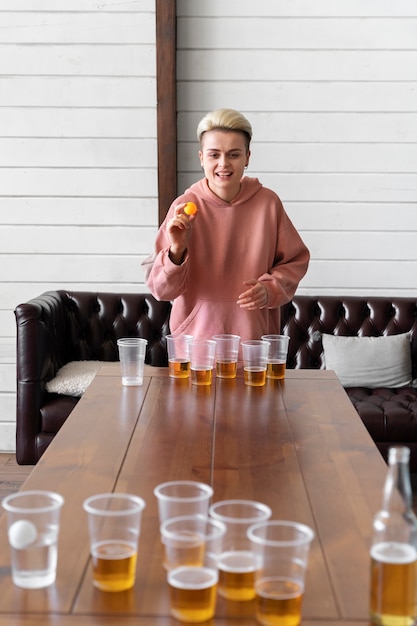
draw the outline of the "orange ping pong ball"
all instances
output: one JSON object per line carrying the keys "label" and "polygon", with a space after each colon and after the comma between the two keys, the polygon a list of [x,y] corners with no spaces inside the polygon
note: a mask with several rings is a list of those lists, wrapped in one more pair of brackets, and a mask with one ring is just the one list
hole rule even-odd
{"label": "orange ping pong ball", "polygon": [[184,213],[186,213],[188,215],[195,215],[197,212],[197,207],[195,203],[193,202],[187,202],[184,208]]}

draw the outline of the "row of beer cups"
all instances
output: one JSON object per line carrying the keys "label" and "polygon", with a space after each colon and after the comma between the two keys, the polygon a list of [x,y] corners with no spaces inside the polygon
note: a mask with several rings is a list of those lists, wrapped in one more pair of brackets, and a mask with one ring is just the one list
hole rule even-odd
{"label": "row of beer cups", "polygon": [[272,510],[266,505],[257,501],[239,499],[219,501],[209,505],[214,491],[208,484],[192,481],[172,481],[158,485],[154,491],[158,501],[161,540],[164,548],[164,566],[167,571],[172,616],[181,622],[194,623],[209,620],[215,615],[217,594],[232,602],[243,602],[255,600],[257,621],[266,626],[290,624],[295,625],[301,621],[301,609],[310,544],[314,536],[312,529],[302,524],[290,521],[271,520]]}
{"label": "row of beer cups", "polygon": [[211,385],[214,371],[219,378],[231,379],[236,377],[240,347],[242,352],[245,385],[253,386],[265,386],[266,378],[275,379],[283,379],[285,374],[289,337],[285,335],[264,335],[258,340],[251,340],[241,341],[240,335],[226,334],[216,335],[209,339],[199,339],[187,334],[167,335],[167,344],[169,373],[170,377],[182,379],[191,377],[191,382],[196,385]]}
{"label": "row of beer cups", "polygon": [[[160,484],[154,490],[158,505],[161,541],[164,549],[163,565],[167,571],[172,616],[182,622],[201,622],[211,619],[215,614],[217,593],[233,603],[256,599],[256,614],[259,621],[266,626],[284,624],[298,625],[300,618],[305,576],[313,531],[305,525],[289,521],[271,521],[271,508],[262,503],[249,500],[225,500],[210,504],[214,491],[208,484],[194,481],[173,481]],[[88,518],[93,585],[102,591],[115,592],[131,589],[135,583],[137,555],[142,513],[146,502],[136,495],[119,493],[104,493],[91,496],[85,500],[83,506]],[[60,494],[46,491],[22,491],[5,498],[2,503],[8,514],[8,534],[11,551],[13,580],[16,586],[33,589],[47,587],[54,583],[56,575],[60,513],[64,500]]]}

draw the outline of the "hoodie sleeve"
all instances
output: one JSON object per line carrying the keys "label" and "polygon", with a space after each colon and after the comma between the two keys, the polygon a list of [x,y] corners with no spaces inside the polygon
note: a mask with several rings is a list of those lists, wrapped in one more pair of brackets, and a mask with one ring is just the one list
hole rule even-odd
{"label": "hoodie sleeve", "polygon": [[145,276],[145,282],[149,289],[156,299],[168,301],[176,298],[184,292],[188,273],[188,256],[187,251],[181,265],[177,265],[172,262],[169,256],[170,243],[166,233],[165,227],[167,220],[171,218],[171,208],[166,217],[157,234],[155,245],[154,252],[142,262],[142,266]]}
{"label": "hoodie sleeve", "polygon": [[299,234],[281,205],[281,214],[280,225],[278,233],[274,264],[269,271],[258,278],[260,282],[264,283],[268,291],[268,297],[267,308],[277,308],[290,301],[293,297],[297,289],[299,283],[306,273],[308,268],[310,258],[310,254],[308,249],[302,240]]}

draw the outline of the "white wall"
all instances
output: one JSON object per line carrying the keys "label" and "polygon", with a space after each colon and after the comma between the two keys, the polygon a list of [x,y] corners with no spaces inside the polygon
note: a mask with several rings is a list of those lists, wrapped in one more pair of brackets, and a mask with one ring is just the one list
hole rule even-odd
{"label": "white wall", "polygon": [[47,290],[57,288],[112,291],[133,291],[144,287],[140,263],[152,246],[158,222],[157,183],[155,16],[154,0],[119,2],[112,0],[1,0],[0,7],[0,450],[15,450],[15,323],[13,311],[16,305]]}
{"label": "white wall", "polygon": [[219,107],[231,107],[241,110],[252,122],[254,135],[249,175],[256,176],[280,195],[288,212],[311,250],[312,259],[308,274],[300,284],[299,293],[313,294],[416,295],[417,270],[417,4],[414,0],[252,0],[177,0],[178,28],[179,191],[201,176],[194,130],[199,120],[208,110]]}
{"label": "white wall", "polygon": [[[311,268],[300,286],[300,293],[416,294],[417,174],[417,2],[408,0],[177,0],[178,28],[178,75],[179,191],[201,176],[194,131],[201,116],[214,107],[231,106],[247,114],[255,130],[249,172],[277,191],[312,252]],[[0,0],[0,450],[13,450],[15,433],[15,305],[53,288],[131,291],[144,288],[140,262],[151,249],[157,226],[157,170],[154,0]]]}

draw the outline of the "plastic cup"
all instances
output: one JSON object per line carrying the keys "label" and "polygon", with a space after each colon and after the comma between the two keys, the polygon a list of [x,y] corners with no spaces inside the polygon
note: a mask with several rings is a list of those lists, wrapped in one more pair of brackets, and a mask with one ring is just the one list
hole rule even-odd
{"label": "plastic cup", "polygon": [[117,340],[122,374],[122,385],[127,386],[138,386],[143,384],[143,376],[145,357],[146,352],[147,340],[142,338],[122,338]]}
{"label": "plastic cup", "polygon": [[267,360],[269,345],[266,341],[258,340],[250,340],[241,342],[244,365],[244,376],[245,384],[251,386],[261,386],[265,385],[266,379]]}
{"label": "plastic cup", "polygon": [[256,554],[257,564],[255,578],[256,604],[256,612],[257,620],[265,626],[275,626],[279,624],[289,624],[293,626],[298,626],[301,621],[302,602],[305,585],[305,576],[308,563],[310,544],[314,537],[314,533],[312,529],[305,525],[290,521],[268,521],[253,525],[248,530],[248,537]]}
{"label": "plastic cup", "polygon": [[236,377],[239,346],[241,336],[229,334],[213,335],[213,339],[216,343],[215,355],[216,365],[216,375],[221,378],[231,379]]}
{"label": "plastic cup", "polygon": [[161,540],[164,546],[164,568],[170,570],[180,566],[209,567],[217,569],[217,560],[222,550],[222,540],[227,528],[223,523],[201,515],[193,515],[173,518],[164,521],[160,526]]}
{"label": "plastic cup", "polygon": [[169,370],[169,376],[173,378],[181,378],[179,379],[189,378],[190,374],[190,344],[193,338],[192,335],[167,335],[166,339],[167,341],[168,362]]}
{"label": "plastic cup", "polygon": [[215,569],[203,567],[196,567],[182,566],[168,571],[168,583],[170,592],[171,614],[175,619],[185,623],[193,623],[204,622],[213,618],[215,613],[216,603],[216,589],[218,578],[218,573]]}
{"label": "plastic cup", "polygon": [[219,579],[218,588],[219,594],[228,599],[238,601],[252,600],[255,596],[255,574],[256,564],[254,551],[247,535],[248,528],[256,522],[265,521],[271,517],[272,512],[270,508],[264,504],[255,501],[245,500],[225,500],[213,504],[209,510],[210,516],[215,520],[223,522],[226,526],[226,533],[223,540],[223,551],[218,559]]}
{"label": "plastic cup", "polygon": [[210,385],[212,382],[212,374],[214,365],[216,342],[212,340],[198,339],[193,339],[190,345],[191,369],[191,382],[196,385]]}
{"label": "plastic cup", "polygon": [[270,379],[283,379],[285,376],[287,356],[288,353],[289,337],[285,335],[263,335],[261,339],[269,343],[269,347],[267,361],[267,371],[266,376]]}
{"label": "plastic cup", "polygon": [[195,481],[172,481],[159,484],[153,491],[158,501],[159,521],[161,525],[165,520],[176,517],[188,515],[200,515],[207,516],[209,507],[210,499],[213,494],[213,489],[207,484]]}
{"label": "plastic cup", "polygon": [[92,557],[93,579],[94,586],[104,591],[115,592],[127,590],[133,587],[136,575],[136,564],[142,512],[146,505],[143,499],[134,495],[126,494],[104,493],[89,497],[84,501],[83,508],[87,512],[90,541],[90,552]]}
{"label": "plastic cup", "polygon": [[60,514],[64,500],[61,495],[47,491],[35,490],[37,491],[23,491],[10,495],[3,499],[2,506],[7,511],[8,537],[11,550],[11,561],[12,579],[16,586],[29,589],[36,589],[46,587],[54,583],[56,575],[58,552],[57,544],[59,532]]}

